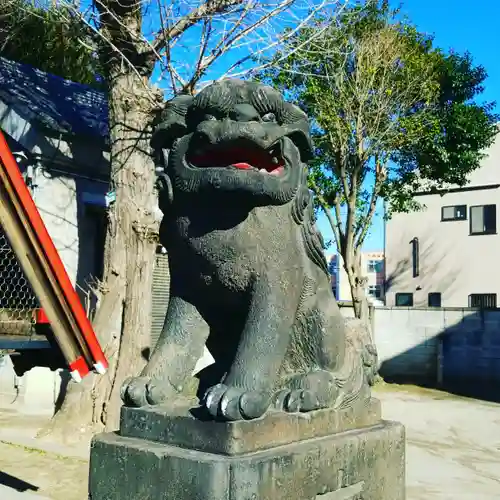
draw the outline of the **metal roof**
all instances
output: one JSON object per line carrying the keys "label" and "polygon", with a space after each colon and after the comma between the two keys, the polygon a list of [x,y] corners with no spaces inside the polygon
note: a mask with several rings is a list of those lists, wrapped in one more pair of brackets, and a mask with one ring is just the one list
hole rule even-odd
{"label": "metal roof", "polygon": [[0,99],[31,123],[37,122],[48,128],[60,133],[98,137],[106,139],[108,135],[108,108],[106,94],[91,87],[70,81],[42,71],[28,65],[15,62],[0,57]]}

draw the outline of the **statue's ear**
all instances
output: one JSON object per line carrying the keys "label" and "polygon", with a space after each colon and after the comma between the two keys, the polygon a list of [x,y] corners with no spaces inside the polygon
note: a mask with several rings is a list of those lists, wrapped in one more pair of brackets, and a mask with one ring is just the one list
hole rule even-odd
{"label": "statue's ear", "polygon": [[281,115],[283,128],[285,129],[286,133],[299,149],[302,162],[307,163],[313,156],[313,146],[310,133],[310,129],[307,115],[298,107],[289,102],[285,102]]}
{"label": "statue's ear", "polygon": [[292,140],[300,152],[301,162],[306,163],[313,158],[313,147],[312,142],[309,131],[308,124],[298,123],[285,126],[284,127],[287,132],[287,136]]}
{"label": "statue's ear", "polygon": [[150,143],[151,147],[157,151],[163,149],[171,149],[175,140],[185,135],[187,131],[186,120],[186,115],[189,107],[193,100],[193,97],[188,95],[179,95],[167,103],[156,123]]}
{"label": "statue's ear", "polygon": [[176,117],[172,117],[173,119],[160,123],[153,132],[150,143],[151,147],[156,151],[167,149],[171,149],[174,141],[187,133],[187,127],[184,120],[178,119]]}

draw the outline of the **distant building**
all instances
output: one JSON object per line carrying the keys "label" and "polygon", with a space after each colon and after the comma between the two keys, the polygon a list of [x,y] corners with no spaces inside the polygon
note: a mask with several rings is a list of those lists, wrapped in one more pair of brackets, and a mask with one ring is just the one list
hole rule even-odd
{"label": "distant building", "polygon": [[422,211],[396,214],[386,223],[386,264],[387,268],[386,303],[390,306],[413,307],[472,307],[487,308],[498,307],[498,297],[500,293],[500,237],[498,233],[498,205],[500,201],[500,136],[487,152],[480,168],[470,174],[468,185],[461,187],[455,186],[439,192],[419,192],[414,197],[424,207]]}
{"label": "distant building", "polygon": [[338,301],[338,292],[337,285],[339,273],[339,268],[338,266],[339,258],[338,254],[326,254],[326,258],[328,265],[329,272],[332,291]]}
{"label": "distant building", "polygon": [[[378,251],[376,252],[363,252],[361,256],[361,264],[363,275],[366,279],[366,285],[365,292],[372,302],[380,304],[384,303],[384,281],[385,277],[384,262],[384,252]],[[350,287],[347,275],[344,269],[342,259],[339,254],[327,254],[327,258],[331,279],[332,289],[338,301],[348,301],[352,300]]]}

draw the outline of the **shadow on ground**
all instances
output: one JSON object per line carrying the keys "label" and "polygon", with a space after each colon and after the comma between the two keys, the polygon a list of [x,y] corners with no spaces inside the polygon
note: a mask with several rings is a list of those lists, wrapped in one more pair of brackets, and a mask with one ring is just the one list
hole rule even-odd
{"label": "shadow on ground", "polygon": [[34,491],[38,491],[39,489],[38,487],[32,484],[22,480],[16,477],[1,471],[0,472],[0,484],[18,491],[19,492]]}

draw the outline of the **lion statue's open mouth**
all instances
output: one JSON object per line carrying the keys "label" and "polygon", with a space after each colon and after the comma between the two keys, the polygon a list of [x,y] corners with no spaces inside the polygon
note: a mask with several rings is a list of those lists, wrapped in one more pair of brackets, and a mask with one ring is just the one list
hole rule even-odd
{"label": "lion statue's open mouth", "polygon": [[196,151],[188,153],[186,160],[191,167],[200,168],[231,168],[241,170],[246,170],[257,171],[263,174],[274,176],[280,176],[284,174],[286,161],[283,155],[282,140],[278,140],[266,149],[257,144],[247,140],[238,140],[215,145],[200,145]]}
{"label": "lion statue's open mouth", "polygon": [[167,168],[169,178],[179,194],[212,193],[215,189],[220,197],[226,193],[247,199],[249,204],[254,206],[280,205],[293,199],[300,185],[305,163],[312,156],[312,147],[307,116],[296,106],[283,100],[282,96],[274,90],[256,83],[228,80],[207,87],[196,96],[178,96],[168,104],[152,139],[152,145],[158,151],[169,151],[168,158],[158,158]]}

